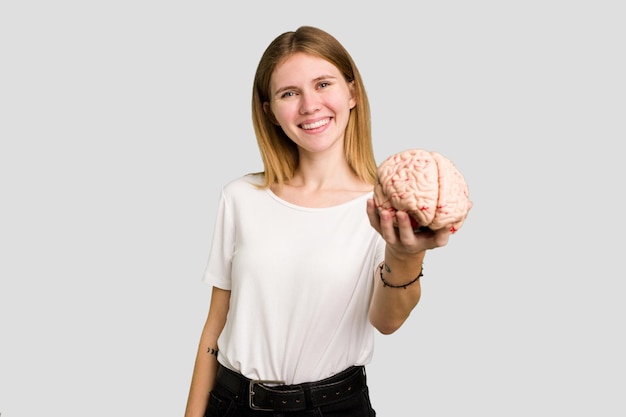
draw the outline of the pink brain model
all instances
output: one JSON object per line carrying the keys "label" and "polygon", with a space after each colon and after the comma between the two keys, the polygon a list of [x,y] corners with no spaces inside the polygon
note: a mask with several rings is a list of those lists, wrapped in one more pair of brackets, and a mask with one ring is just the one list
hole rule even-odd
{"label": "pink brain model", "polygon": [[393,155],[388,158],[377,168],[377,183],[374,189],[374,200],[379,210],[389,210],[395,212],[399,210],[406,211],[411,217],[415,231],[426,228],[434,231],[448,226],[451,232],[456,232],[462,225],[473,203],[469,200],[468,187],[462,175],[450,160],[435,152],[431,152],[419,149],[411,149]]}

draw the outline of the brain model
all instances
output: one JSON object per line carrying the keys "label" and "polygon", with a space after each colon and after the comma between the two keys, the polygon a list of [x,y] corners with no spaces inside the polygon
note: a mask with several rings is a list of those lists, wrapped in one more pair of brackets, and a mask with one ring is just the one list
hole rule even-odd
{"label": "brain model", "polygon": [[399,210],[406,211],[410,216],[415,231],[430,229],[434,231],[448,226],[453,234],[461,227],[472,205],[469,199],[468,187],[462,175],[450,160],[440,154],[419,149],[411,149],[393,155],[388,158],[377,168],[377,183],[374,189],[374,200],[379,210],[387,210],[395,212]]}

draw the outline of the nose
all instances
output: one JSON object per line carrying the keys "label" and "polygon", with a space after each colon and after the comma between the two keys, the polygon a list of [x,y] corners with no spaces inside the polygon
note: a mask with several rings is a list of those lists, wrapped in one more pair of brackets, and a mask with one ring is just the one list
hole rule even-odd
{"label": "nose", "polygon": [[315,94],[309,93],[302,93],[301,95],[300,110],[300,114],[305,115],[314,113],[319,110],[321,106],[318,99]]}

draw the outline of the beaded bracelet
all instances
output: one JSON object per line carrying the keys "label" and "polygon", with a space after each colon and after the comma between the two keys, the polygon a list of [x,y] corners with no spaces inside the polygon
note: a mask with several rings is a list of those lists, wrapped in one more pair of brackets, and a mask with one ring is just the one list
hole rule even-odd
{"label": "beaded bracelet", "polygon": [[382,262],[379,267],[380,271],[380,278],[383,283],[384,288],[385,287],[396,288],[401,288],[405,289],[409,286],[418,281],[423,275],[423,266],[421,269],[419,274],[416,278],[409,282],[405,284],[401,285],[395,285],[391,284],[384,279],[383,274],[383,268],[386,262]]}
{"label": "beaded bracelet", "polygon": [[207,351],[207,353],[212,354],[210,355],[215,355],[217,358],[218,352],[218,350],[213,348],[209,347]]}

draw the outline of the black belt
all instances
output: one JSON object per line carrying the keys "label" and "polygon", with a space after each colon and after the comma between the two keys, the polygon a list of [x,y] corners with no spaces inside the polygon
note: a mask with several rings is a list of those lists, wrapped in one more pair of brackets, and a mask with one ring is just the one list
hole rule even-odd
{"label": "black belt", "polygon": [[364,366],[353,366],[344,371],[329,378],[316,382],[291,385],[284,385],[281,381],[251,380],[219,364],[216,381],[236,396],[246,396],[251,409],[257,410],[287,412],[304,410],[308,408],[323,406],[340,401],[360,392],[366,385],[366,378]]}

